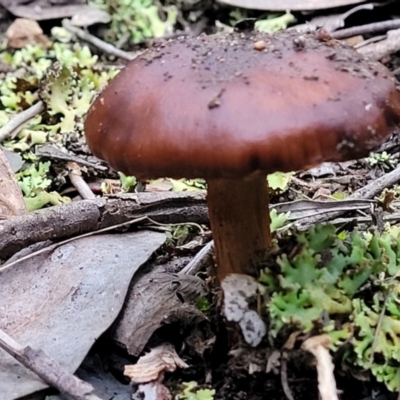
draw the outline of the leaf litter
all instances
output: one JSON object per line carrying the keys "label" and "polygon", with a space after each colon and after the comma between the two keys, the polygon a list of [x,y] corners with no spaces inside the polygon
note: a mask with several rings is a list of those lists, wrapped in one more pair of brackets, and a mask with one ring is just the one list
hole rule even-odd
{"label": "leaf litter", "polygon": [[[319,212],[340,210],[350,216],[348,221],[338,222],[339,228],[319,228],[297,235],[278,233],[279,245],[276,255],[278,261],[267,260],[266,269],[275,270],[274,279],[260,282],[259,295],[265,299],[264,313],[270,314],[269,343],[278,350],[290,333],[296,333],[298,338],[289,357],[289,387],[297,396],[302,396],[302,378],[313,383],[312,365],[301,372],[298,367],[301,357],[299,347],[310,334],[326,333],[332,338],[332,350],[344,352],[345,356],[335,362],[339,368],[369,382],[355,384],[360,392],[355,396],[339,373],[338,380],[346,390],[343,398],[372,399],[372,393],[379,391],[385,400],[392,397],[376,381],[382,381],[392,391],[398,391],[397,326],[397,238],[398,189],[395,184],[390,198],[349,200],[347,196],[394,169],[398,163],[399,148],[395,135],[379,150],[366,159],[352,163],[331,165],[315,170],[268,178],[275,184],[271,196],[279,212],[290,213],[285,217],[277,213],[273,221],[280,217],[277,228]],[[119,179],[115,172],[91,167],[98,161],[92,159],[82,137],[82,126],[85,114],[96,93],[123,67],[124,63],[79,41],[67,30],[56,24],[45,39],[40,32],[31,35],[31,43],[21,46],[3,40],[0,62],[2,85],[0,91],[0,122],[3,127],[22,111],[41,101],[45,108],[1,142],[8,151],[16,152],[24,161],[16,175],[28,209],[33,210],[52,205],[60,205],[81,199],[69,182],[65,159],[40,155],[40,147],[51,145],[65,156],[81,164],[82,179],[90,183],[99,182],[99,193],[135,190],[135,180]],[[172,294],[174,302],[163,309],[164,294],[160,294],[159,275],[153,277],[144,275],[148,312],[136,356],[149,344],[171,338],[168,325],[181,332],[179,343],[193,334],[183,322],[194,318],[203,331],[202,341],[212,340],[200,358],[203,367],[195,366],[199,359],[192,341],[182,353],[194,364],[180,375],[182,380],[205,383],[201,372],[212,374],[216,394],[207,392],[208,398],[243,398],[253,381],[253,399],[261,393],[274,393],[275,398],[285,398],[281,389],[272,381],[262,383],[258,377],[245,375],[249,360],[238,368],[243,356],[229,362],[224,374],[214,359],[224,352],[212,344],[218,332],[213,325],[218,319],[213,308],[208,309],[204,318],[193,301],[182,300],[181,293]],[[293,18],[280,14],[263,14],[258,11],[222,7],[205,21],[202,15],[211,5],[184,1],[161,4],[127,2],[124,13],[117,12],[112,1],[97,1],[90,4],[110,15],[104,38],[129,50],[138,50],[151,44],[153,38],[171,35],[178,29],[187,35],[203,23],[203,30],[228,29],[242,19],[255,17],[265,29],[281,29],[310,18],[308,13],[292,12]],[[159,265],[188,254],[193,258],[194,252],[177,249],[171,241],[157,256]],[[168,179],[161,190],[194,190],[205,188],[202,181],[173,181]],[[24,9],[2,4],[19,17],[34,5],[34,1]],[[383,61],[395,70],[400,64],[398,58],[389,54]],[[390,206],[383,211],[384,223],[379,225],[379,204],[390,201]],[[192,282],[193,296],[210,296],[202,290],[196,291],[197,283]],[[18,313],[26,314],[27,295],[15,293],[25,303]],[[166,292],[177,282],[176,277],[167,276]],[[50,339],[48,331],[38,344],[45,349]],[[73,369],[79,365],[91,345],[86,345]],[[184,386],[178,398],[197,392]],[[79,259],[93,257],[86,245]],[[146,182],[148,190],[156,190],[160,182]],[[42,263],[33,259],[25,274]],[[97,250],[101,236],[88,240]],[[23,269],[21,265],[7,273],[17,275]],[[41,337],[35,327],[29,340]],[[25,276],[18,285],[3,285],[11,288],[29,282]],[[125,234],[113,237],[116,247]],[[64,347],[68,348],[72,340],[66,335]],[[100,35],[102,30],[94,24],[93,32]],[[162,313],[170,314],[163,327]],[[47,11],[62,10],[48,4]],[[159,305],[153,306],[151,300],[158,297]],[[356,224],[360,233],[350,233]],[[120,254],[125,254],[129,247],[125,246]],[[342,28],[343,22],[331,29]],[[135,293],[137,283],[129,291]],[[123,280],[126,286],[132,277]],[[62,318],[66,312],[57,312]],[[115,317],[109,317],[108,326]],[[33,11],[29,17],[36,19]]]}

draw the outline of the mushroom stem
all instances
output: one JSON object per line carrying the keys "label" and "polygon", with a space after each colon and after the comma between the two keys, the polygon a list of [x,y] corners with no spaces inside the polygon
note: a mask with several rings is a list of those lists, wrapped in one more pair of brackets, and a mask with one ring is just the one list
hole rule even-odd
{"label": "mushroom stem", "polygon": [[221,282],[228,274],[235,273],[248,274],[258,278],[257,258],[263,255],[267,249],[271,247],[271,241],[269,207],[268,186],[265,175],[255,174],[250,177],[238,179],[216,179],[207,181],[208,189],[207,200],[212,231],[214,240],[217,265],[217,277]]}

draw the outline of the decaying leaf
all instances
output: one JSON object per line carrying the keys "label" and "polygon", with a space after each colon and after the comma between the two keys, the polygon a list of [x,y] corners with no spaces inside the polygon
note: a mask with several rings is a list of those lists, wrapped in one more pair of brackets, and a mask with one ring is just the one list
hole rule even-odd
{"label": "decaying leaf", "polygon": [[194,276],[173,274],[156,270],[141,276],[132,283],[132,288],[115,332],[114,336],[116,341],[132,355],[138,356],[141,352],[154,332],[163,324],[178,320],[184,324],[192,324],[197,320],[204,320],[205,316],[195,307],[197,298],[206,293],[204,282],[199,278]]}
{"label": "decaying leaf", "polygon": [[[98,235],[79,239],[59,247],[52,251],[35,256],[12,267],[4,270],[5,264],[0,272],[1,289],[0,294],[0,328],[12,336],[23,345],[28,345],[44,351],[51,357],[55,359],[69,372],[75,371],[96,339],[111,325],[122,307],[131,278],[140,267],[165,240],[165,234],[157,232],[142,231],[134,233]],[[24,368],[5,352],[0,349],[0,386],[1,400],[13,400],[46,387],[34,374]]]}

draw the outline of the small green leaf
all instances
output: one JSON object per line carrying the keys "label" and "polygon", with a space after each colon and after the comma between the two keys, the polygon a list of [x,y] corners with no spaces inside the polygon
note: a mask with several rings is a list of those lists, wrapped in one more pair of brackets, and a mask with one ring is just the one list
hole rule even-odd
{"label": "small green leaf", "polygon": [[59,193],[55,192],[47,192],[42,190],[38,190],[34,192],[36,193],[35,197],[24,197],[25,204],[28,211],[34,211],[43,207],[50,204],[50,205],[55,206],[68,203],[72,200],[66,197],[62,197]]}
{"label": "small green leaf", "polygon": [[197,180],[192,180],[182,179],[178,180],[172,179],[168,179],[171,183],[173,187],[173,191],[200,191],[205,190],[205,182],[199,179]]}
{"label": "small green leaf", "polygon": [[268,15],[267,19],[259,20],[255,23],[255,29],[261,32],[275,32],[281,30],[283,30],[287,28],[289,24],[295,22],[295,17],[289,12],[285,12],[287,13],[281,15],[273,13],[273,14]]}
{"label": "small green leaf", "polygon": [[121,172],[118,172],[122,186],[122,191],[127,192],[132,192],[134,189],[137,182],[135,177],[133,176],[127,176]]}
{"label": "small green leaf", "polygon": [[270,212],[270,228],[271,232],[275,232],[280,228],[284,226],[290,214],[290,212],[278,214],[276,210],[272,209]]}
{"label": "small green leaf", "polygon": [[271,189],[275,190],[279,190],[282,192],[286,191],[290,182],[291,178],[292,177],[294,173],[290,172],[289,173],[275,172],[276,173],[269,174],[267,177],[268,184]]}
{"label": "small green leaf", "polygon": [[175,397],[175,400],[212,400],[214,399],[215,391],[214,389],[199,389],[195,391],[196,387],[198,386],[197,382],[191,381],[193,382],[185,382],[181,385],[183,385],[183,392]]}

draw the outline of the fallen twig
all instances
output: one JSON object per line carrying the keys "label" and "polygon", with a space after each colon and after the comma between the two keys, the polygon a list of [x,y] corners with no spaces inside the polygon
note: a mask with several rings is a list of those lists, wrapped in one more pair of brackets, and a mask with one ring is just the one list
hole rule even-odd
{"label": "fallen twig", "polygon": [[40,113],[44,110],[44,104],[41,100],[27,109],[14,116],[9,122],[0,129],[0,142],[1,142],[10,136],[22,129],[23,125],[27,123],[31,119]]}
{"label": "fallen twig", "polygon": [[74,34],[79,38],[95,46],[107,54],[111,55],[130,61],[136,58],[138,54],[133,54],[120,49],[116,47],[111,44],[104,41],[91,34],[88,32],[74,26],[68,19],[64,19],[62,22],[63,27],[70,32]]}
{"label": "fallen twig", "polygon": [[364,46],[357,49],[363,55],[372,59],[379,60],[383,59],[385,57],[395,53],[400,50],[400,29],[396,29],[387,32],[387,36],[385,39],[378,42],[368,44]]}
{"label": "fallen twig", "polygon": [[95,195],[89,187],[85,180],[82,177],[79,165],[74,162],[67,162],[67,166],[69,171],[68,175],[72,184],[83,199],[94,199]]}
{"label": "fallen twig", "polygon": [[41,254],[52,251],[58,247],[76,240],[102,233],[119,228],[124,227],[148,220],[149,219],[145,216],[139,218],[112,226],[95,231],[72,237],[63,241],[55,243],[49,246],[42,248],[27,255],[10,262],[8,262],[4,265],[0,267],[0,272],[3,272],[8,269],[23,261],[27,260]]}
{"label": "fallen twig", "polygon": [[68,238],[84,233],[92,232],[138,218],[147,216],[157,222],[166,223],[178,223],[193,222],[201,224],[208,222],[208,214],[204,193],[152,192],[145,192],[133,194],[127,194],[106,198],[98,198],[91,200],[79,201],[36,211],[23,216],[13,217],[0,222],[0,259],[5,260],[20,250],[32,244],[48,240],[60,240]]}
{"label": "fallen twig", "polygon": [[178,274],[194,275],[198,272],[203,269],[213,261],[212,257],[214,249],[214,243],[215,242],[211,241],[205,245],[195,256]]}
{"label": "fallen twig", "polygon": [[[388,173],[377,179],[365,186],[359,189],[347,198],[347,200],[364,199],[371,199],[377,195],[385,189],[391,186],[400,181],[400,167],[397,168],[389,173]],[[310,227],[317,223],[329,221],[340,216],[344,211],[334,211],[336,212],[331,212],[320,215],[312,216],[305,218],[300,221],[294,223],[295,228],[299,230],[306,230]]]}
{"label": "fallen twig", "polygon": [[[343,225],[347,223],[354,222],[358,224],[369,224],[373,222],[373,217],[371,216],[359,216],[355,217],[341,218],[336,218],[329,221],[330,224],[335,225]],[[400,220],[400,215],[399,213],[396,213],[392,214],[382,216],[383,222],[395,223],[398,223]],[[286,229],[287,228],[283,227],[282,230]]]}
{"label": "fallen twig", "polygon": [[[355,45],[354,44],[354,48],[358,50],[359,49],[368,45],[372,43],[376,43],[386,39],[386,34],[382,34],[384,35],[374,36],[359,43]],[[386,141],[383,145],[387,143]]]}
{"label": "fallen twig", "polygon": [[370,33],[374,33],[391,30],[400,28],[400,19],[395,19],[391,20],[372,23],[339,30],[331,33],[331,36],[336,39],[342,39],[354,36],[366,34]]}
{"label": "fallen twig", "polygon": [[[336,218],[347,211],[354,210],[355,205],[359,211],[364,206],[360,204],[352,204],[352,200],[365,200],[365,207],[370,202],[366,199],[371,199],[386,188],[391,186],[400,180],[400,166],[397,169],[379,178],[357,191],[346,199],[346,203],[326,202],[302,201],[278,204],[271,206],[276,208],[278,212],[288,212],[293,210],[293,205],[299,204],[294,207],[294,212],[299,211],[304,212],[313,207],[318,210],[311,215],[302,218],[298,221],[278,229],[278,231],[286,230],[293,226],[299,230],[305,230],[317,223],[328,221],[335,225],[342,224],[351,221],[355,221],[359,223],[368,223],[372,221],[372,217],[368,216],[344,218]],[[195,274],[209,264],[212,260],[214,245],[212,240],[178,273],[183,274]],[[400,214],[391,214],[383,217],[383,221],[400,221]],[[335,207],[335,203],[340,208],[332,212],[326,209],[320,209],[331,206]],[[316,205],[323,202],[323,206],[318,209]]]}
{"label": "fallen twig", "polygon": [[[59,240],[72,237],[82,233],[91,232],[134,219],[146,216],[157,222],[170,224],[191,222],[201,224],[208,223],[208,214],[204,192],[142,192],[134,194],[124,194],[107,198],[96,198],[92,200],[77,201],[70,204],[39,210],[20,217],[13,217],[0,222],[0,259],[5,260],[18,251],[32,244],[48,240]],[[318,222],[322,222],[336,218],[346,211],[361,210],[368,205],[369,201],[362,199],[371,198],[380,192],[386,187],[390,186],[400,180],[400,167],[387,174],[361,189],[344,201],[319,202],[305,201],[272,205],[280,212],[292,212],[291,219],[303,218],[293,224],[299,229],[304,230]],[[182,273],[191,273],[207,263],[212,252],[210,243],[210,248],[205,249],[202,254],[185,268]],[[398,215],[384,216],[389,220],[398,220]],[[356,217],[363,218],[362,222],[369,221],[369,217]]]}
{"label": "fallen twig", "polygon": [[0,330],[0,347],[22,364],[51,386],[76,400],[102,400],[91,392],[94,390],[91,384],[83,381],[63,369],[56,360],[53,359],[41,350],[34,349],[29,346],[24,347],[8,335],[4,331]]}
{"label": "fallen twig", "polygon": [[380,332],[381,332],[383,320],[386,312],[386,308],[389,297],[390,292],[385,294],[384,302],[383,303],[379,317],[378,322],[375,329],[373,341],[371,347],[371,351],[368,363],[365,367],[366,370],[370,369],[374,360],[375,352],[378,343],[379,337]]}
{"label": "fallen twig", "polygon": [[107,171],[108,167],[104,166],[102,161],[97,159],[97,162],[90,162],[80,157],[76,156],[72,154],[69,154],[61,150],[53,145],[47,144],[43,146],[38,146],[36,149],[36,155],[40,156],[40,157],[48,159],[53,160],[69,161],[77,163],[79,165],[87,166],[93,169],[101,171]]}

